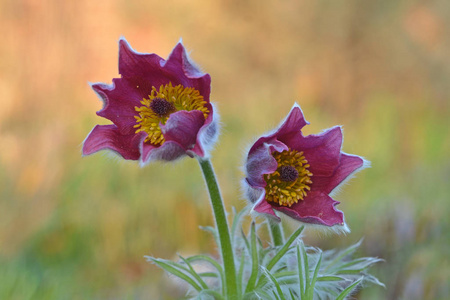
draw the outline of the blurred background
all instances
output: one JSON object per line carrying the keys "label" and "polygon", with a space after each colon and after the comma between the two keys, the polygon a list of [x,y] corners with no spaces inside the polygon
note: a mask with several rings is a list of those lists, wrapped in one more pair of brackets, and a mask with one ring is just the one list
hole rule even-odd
{"label": "blurred background", "polygon": [[[120,160],[104,153],[81,158],[81,143],[94,125],[109,123],[94,114],[103,106],[87,82],[109,82],[117,76],[118,40],[123,35],[138,52],[154,52],[165,58],[181,36],[195,62],[212,75],[212,97],[221,112],[224,130],[212,157],[227,207],[240,209],[246,205],[239,192],[240,168],[247,146],[258,136],[278,125],[296,100],[311,123],[305,130],[305,134],[316,133],[337,124],[344,125],[344,151],[364,156],[372,162],[372,168],[363,171],[335,197],[353,232],[346,236],[322,236],[308,230],[305,237],[308,244],[328,249],[347,246],[365,237],[358,256],[379,256],[387,261],[371,269],[387,287],[368,287],[354,296],[358,299],[448,299],[450,270],[450,187],[450,123],[450,2],[445,0],[410,1],[291,1],[228,0],[214,1],[124,1],[0,0],[0,24],[2,34],[0,56],[0,299],[176,299],[184,295],[184,290],[170,284],[167,275],[145,261],[144,254],[176,260],[176,254],[217,253],[209,234],[199,230],[198,225],[213,225],[208,198],[197,162],[188,158],[175,164],[153,164],[141,169],[136,163]],[[289,222],[289,232],[298,226]]]}

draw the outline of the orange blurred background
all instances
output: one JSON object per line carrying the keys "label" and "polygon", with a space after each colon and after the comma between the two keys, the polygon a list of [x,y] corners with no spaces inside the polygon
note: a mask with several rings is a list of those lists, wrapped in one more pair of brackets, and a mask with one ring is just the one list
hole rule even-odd
{"label": "orange blurred background", "polygon": [[[0,54],[0,299],[176,299],[184,295],[184,289],[172,285],[162,271],[145,262],[144,254],[175,260],[177,254],[216,253],[210,235],[198,229],[198,225],[212,225],[211,211],[199,168],[195,160],[186,159],[174,164],[153,164],[141,169],[135,164],[100,154],[81,158],[81,143],[94,125],[109,123],[94,114],[102,105],[87,82],[109,82],[117,76],[118,40],[122,35],[138,52],[154,52],[165,58],[181,36],[195,62],[212,75],[212,98],[221,112],[223,129],[213,160],[227,206],[241,208],[246,204],[239,191],[240,167],[247,146],[258,136],[277,125],[295,102],[299,102],[310,124],[305,133],[315,133],[337,124],[343,125],[345,134],[344,151],[361,155],[372,161],[372,168],[362,171],[337,197],[353,232],[346,236],[323,237],[308,231],[305,238],[309,244],[327,249],[347,246],[365,236],[360,255],[380,256],[387,261],[371,270],[388,288],[368,287],[355,296],[360,299],[446,299],[450,297],[449,187],[450,171],[449,105],[450,101],[450,2],[445,0],[425,1],[274,1],[241,0],[215,1],[101,1],[0,0],[0,25],[2,33]],[[297,225],[285,219],[292,230]]]}

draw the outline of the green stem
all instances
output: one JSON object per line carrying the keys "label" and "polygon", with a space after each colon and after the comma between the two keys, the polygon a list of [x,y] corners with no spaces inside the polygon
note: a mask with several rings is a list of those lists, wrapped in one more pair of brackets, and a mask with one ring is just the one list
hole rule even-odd
{"label": "green stem", "polygon": [[198,159],[205,179],[209,194],[219,236],[220,246],[223,261],[224,265],[226,290],[226,299],[234,300],[238,298],[237,295],[236,274],[233,250],[226,215],[223,202],[212,165],[209,159]]}
{"label": "green stem", "polygon": [[273,244],[276,246],[280,246],[284,244],[284,236],[283,231],[281,227],[281,223],[278,223],[274,221],[270,220],[268,220],[268,226],[269,226]]}

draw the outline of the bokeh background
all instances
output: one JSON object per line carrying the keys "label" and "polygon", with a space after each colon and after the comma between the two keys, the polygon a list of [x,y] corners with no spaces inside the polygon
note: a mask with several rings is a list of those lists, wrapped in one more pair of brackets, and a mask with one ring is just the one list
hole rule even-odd
{"label": "bokeh background", "polygon": [[[364,156],[372,162],[372,168],[364,170],[337,197],[353,232],[346,236],[322,236],[309,230],[304,237],[309,244],[327,249],[347,246],[365,237],[358,255],[379,256],[387,261],[371,269],[387,287],[369,287],[354,296],[359,299],[449,299],[450,265],[449,203],[450,154],[450,2],[445,0],[315,1],[236,0],[204,1],[112,1],[0,0],[0,7],[0,228],[0,299],[176,299],[184,294],[183,287],[171,285],[166,275],[145,261],[144,254],[175,260],[176,254],[217,253],[209,234],[198,229],[198,225],[213,225],[211,211],[199,168],[195,159],[186,159],[174,164],[153,164],[141,169],[137,165],[102,154],[81,158],[81,143],[94,125],[109,123],[94,114],[102,105],[87,82],[108,82],[117,75],[118,40],[122,35],[139,52],[154,52],[165,58],[181,36],[193,59],[212,76],[212,97],[221,112],[224,129],[212,159],[217,171],[227,208],[246,206],[238,188],[243,173],[239,169],[247,145],[259,135],[276,126],[297,100],[311,124],[304,132],[315,133],[337,124],[343,125],[345,134],[344,151]],[[288,222],[291,231],[297,225]]]}

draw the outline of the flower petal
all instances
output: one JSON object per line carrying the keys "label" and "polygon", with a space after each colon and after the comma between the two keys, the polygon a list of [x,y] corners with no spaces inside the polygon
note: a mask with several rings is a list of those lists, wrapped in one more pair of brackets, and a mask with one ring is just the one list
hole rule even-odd
{"label": "flower petal", "polygon": [[364,160],[359,156],[342,153],[340,158],[340,162],[334,173],[330,177],[315,176],[313,175],[312,179],[312,183],[311,190],[319,190],[328,194],[332,192],[336,187],[355,172],[360,170],[364,165]]}
{"label": "flower petal", "polygon": [[141,54],[132,49],[132,48],[125,39],[119,39],[119,72],[122,76],[127,77],[138,77],[147,76],[149,73],[149,68],[150,66],[153,70],[161,67],[161,62],[165,61],[159,56],[155,54]]}
{"label": "flower petal", "polygon": [[168,59],[165,63],[163,63],[164,68],[164,72],[168,74],[173,74],[174,78],[173,84],[176,79],[180,81],[176,84],[181,84],[186,87],[192,87],[198,90],[208,104],[210,102],[211,82],[211,78],[209,74],[205,74],[197,67],[192,63],[182,43],[178,43],[173,50]]}
{"label": "flower petal", "polygon": [[145,91],[146,95],[150,94],[152,85],[157,88],[162,85],[168,84],[170,82],[175,86],[179,84],[186,86],[187,80],[181,62],[172,64],[172,68],[165,68],[167,61],[155,54],[141,54],[132,49],[126,40],[122,39],[119,42],[119,72],[122,76],[123,79],[130,80],[134,82],[139,81],[143,85],[146,81],[149,88]]}
{"label": "flower petal", "polygon": [[304,155],[310,166],[309,169],[313,175],[320,176],[331,176],[339,164],[340,152],[342,141],[342,134],[341,127],[337,126],[317,135],[309,135],[305,137],[298,135],[285,136],[278,138],[284,143],[290,146],[289,147],[298,151],[303,151]]}
{"label": "flower petal", "polygon": [[137,130],[132,126],[136,125],[136,120],[134,117],[138,115],[135,109],[136,106],[141,106],[140,102],[145,96],[141,93],[142,88],[138,84],[122,79],[113,79],[113,85],[99,84],[93,84],[92,88],[100,97],[104,102],[104,106],[101,110],[97,112],[97,115],[111,120],[119,129],[121,133],[126,135],[134,133]]}
{"label": "flower petal", "polygon": [[266,183],[264,179],[264,174],[270,174],[274,172],[277,168],[278,164],[274,157],[270,154],[274,151],[281,152],[289,148],[284,144],[275,139],[271,139],[273,140],[268,140],[258,148],[251,150],[247,159],[246,167],[247,179],[250,185],[256,187],[265,187]]}
{"label": "flower petal", "polygon": [[291,109],[286,119],[276,132],[276,136],[288,136],[292,134],[296,134],[300,133],[302,128],[308,124],[310,123],[305,120],[302,110],[297,104],[295,104]]}
{"label": "flower petal", "polygon": [[264,136],[257,140],[250,150],[249,154],[263,144],[271,140],[276,139],[280,140],[279,136],[285,136],[287,140],[293,135],[301,135],[301,130],[305,125],[309,124],[304,118],[303,114],[299,106],[296,103],[291,109],[287,117],[275,132],[268,135]]}
{"label": "flower petal", "polygon": [[200,157],[205,157],[210,152],[212,147],[215,143],[219,134],[219,119],[220,117],[212,103],[208,103],[206,107],[208,108],[209,112],[208,116],[206,119],[204,125],[200,129],[197,135],[197,140],[195,145],[193,149],[187,152],[193,154],[191,155],[196,155]]}
{"label": "flower petal", "polygon": [[185,87],[192,87],[198,90],[203,97],[205,101],[209,103],[211,78],[210,75],[203,72],[192,63],[182,43],[178,43],[172,51],[167,60],[164,59],[155,54],[142,54],[134,51],[125,39],[119,40],[119,72],[123,77],[133,81],[140,80],[142,86],[146,81],[151,83],[150,89],[145,93],[149,94],[151,90],[151,86],[159,87],[170,82],[175,86],[181,84]]}
{"label": "flower petal", "polygon": [[340,202],[334,200],[326,194],[318,191],[310,191],[304,200],[298,202],[290,207],[282,206],[272,205],[273,208],[297,220],[306,223],[323,225],[327,226],[340,225],[344,225],[343,213],[334,207]]}
{"label": "flower petal", "polygon": [[258,201],[257,202],[253,207],[252,210],[260,214],[264,214],[267,218],[268,216],[278,222],[282,220],[275,214],[273,207],[265,200],[265,190],[264,193],[262,195],[262,199]]}
{"label": "flower petal", "polygon": [[181,145],[176,142],[172,141],[166,141],[162,146],[156,147],[152,145],[143,143],[141,149],[141,154],[140,161],[141,167],[153,161],[159,160],[162,161],[173,161],[187,154]]}
{"label": "flower petal", "polygon": [[204,116],[202,112],[198,110],[191,111],[179,111],[172,114],[170,116],[166,123],[167,124],[160,124],[160,127],[165,139],[165,143],[169,141],[173,141],[179,144],[185,151],[194,148],[196,141],[198,132],[203,125],[205,120]]}
{"label": "flower petal", "polygon": [[143,141],[145,134],[122,135],[115,125],[96,125],[89,134],[83,143],[82,151],[83,155],[89,155],[104,149],[109,149],[119,154],[125,159],[138,160],[140,156],[139,146]]}
{"label": "flower petal", "polygon": [[[169,64],[175,63],[175,65],[182,65],[185,75],[186,75],[190,78],[197,78],[202,76],[205,75],[190,59],[188,54],[187,54],[186,50],[181,42],[179,42],[174,48],[167,61],[170,62]],[[167,64],[166,62],[166,67],[168,67]]]}

